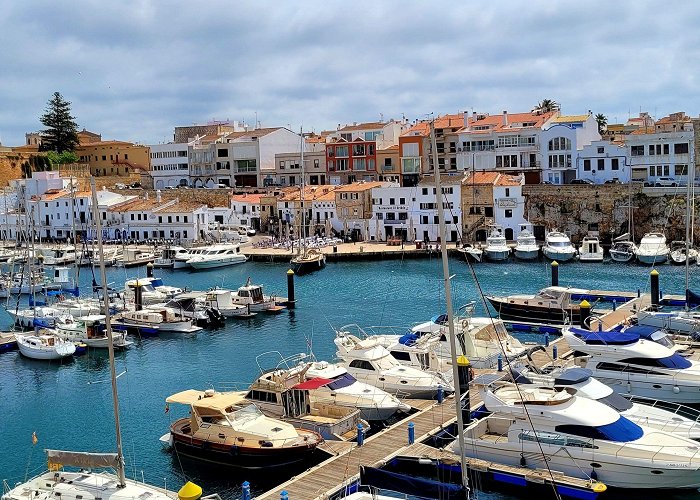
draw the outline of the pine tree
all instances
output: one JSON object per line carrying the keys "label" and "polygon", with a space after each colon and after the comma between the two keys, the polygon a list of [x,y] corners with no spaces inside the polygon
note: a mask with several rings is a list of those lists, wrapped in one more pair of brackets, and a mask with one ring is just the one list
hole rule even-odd
{"label": "pine tree", "polygon": [[71,116],[70,107],[71,103],[65,100],[59,92],[55,92],[48,104],[44,114],[41,118],[42,124],[47,127],[42,133],[42,139],[41,150],[46,151],[55,151],[59,153],[66,151],[74,151],[78,144],[78,140],[77,133],[78,127],[73,116]]}

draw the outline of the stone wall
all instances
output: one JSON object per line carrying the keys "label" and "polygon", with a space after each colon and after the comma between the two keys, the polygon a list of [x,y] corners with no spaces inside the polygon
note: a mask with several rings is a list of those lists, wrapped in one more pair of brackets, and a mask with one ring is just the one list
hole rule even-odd
{"label": "stone wall", "polygon": [[4,187],[8,185],[10,180],[18,179],[22,177],[21,168],[21,164],[32,155],[27,153],[3,152],[0,155],[0,187]]}
{"label": "stone wall", "polygon": [[602,242],[610,242],[611,238],[627,232],[629,213],[628,209],[630,196],[633,208],[634,233],[637,242],[646,232],[663,230],[669,240],[685,240],[685,214],[686,206],[685,193],[659,195],[655,190],[643,189],[640,184],[633,184],[631,188],[627,185],[527,185],[523,187],[523,193],[526,199],[525,216],[534,226],[543,226],[548,230],[558,229],[571,235],[573,242],[578,243],[591,230],[597,228]]}

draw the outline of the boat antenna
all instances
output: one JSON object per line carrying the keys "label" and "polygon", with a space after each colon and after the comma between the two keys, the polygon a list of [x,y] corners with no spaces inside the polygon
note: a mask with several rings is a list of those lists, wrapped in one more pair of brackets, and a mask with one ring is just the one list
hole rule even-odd
{"label": "boat antenna", "polygon": [[459,371],[457,362],[456,339],[454,325],[454,315],[451,292],[451,278],[449,272],[447,249],[445,238],[445,219],[443,205],[443,199],[438,162],[434,117],[430,123],[431,150],[435,181],[436,208],[438,213],[439,229],[441,240],[441,253],[448,326],[455,394],[455,401],[458,430],[458,439],[460,450],[460,460],[462,480],[462,485],[465,489],[469,498],[469,483],[466,465],[464,435],[464,425],[462,415],[461,391],[459,385]]}
{"label": "boat antenna", "polygon": [[92,213],[97,235],[100,269],[100,276],[103,296],[106,331],[108,342],[108,351],[110,366],[110,373],[112,389],[113,403],[115,422],[116,438],[119,488],[124,488],[126,484],[121,432],[120,427],[119,408],[114,350],[108,289],[106,276],[103,243],[100,217],[95,182],[95,178],[91,176]]}

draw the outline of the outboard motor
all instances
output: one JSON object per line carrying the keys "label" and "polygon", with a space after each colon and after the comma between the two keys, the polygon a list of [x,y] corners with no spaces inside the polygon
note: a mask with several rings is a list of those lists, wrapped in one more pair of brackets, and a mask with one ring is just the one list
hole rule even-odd
{"label": "outboard motor", "polygon": [[209,324],[213,326],[220,326],[224,324],[225,318],[219,311],[213,308],[207,308],[205,311],[209,320]]}

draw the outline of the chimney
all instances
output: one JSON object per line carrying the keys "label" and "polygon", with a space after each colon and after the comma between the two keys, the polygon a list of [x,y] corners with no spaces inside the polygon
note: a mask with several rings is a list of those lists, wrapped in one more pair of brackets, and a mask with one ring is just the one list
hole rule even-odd
{"label": "chimney", "polygon": [[506,126],[508,125],[508,115],[507,111],[503,111],[503,125]]}
{"label": "chimney", "polygon": [[144,196],[144,200],[148,200],[149,199],[149,195],[148,191],[145,191]]}
{"label": "chimney", "polygon": [[463,125],[465,128],[468,127],[468,121],[469,113],[470,112],[466,111],[463,113],[463,117],[464,123]]}
{"label": "chimney", "polygon": [[156,193],[156,202],[161,202],[161,190],[157,190]]}

